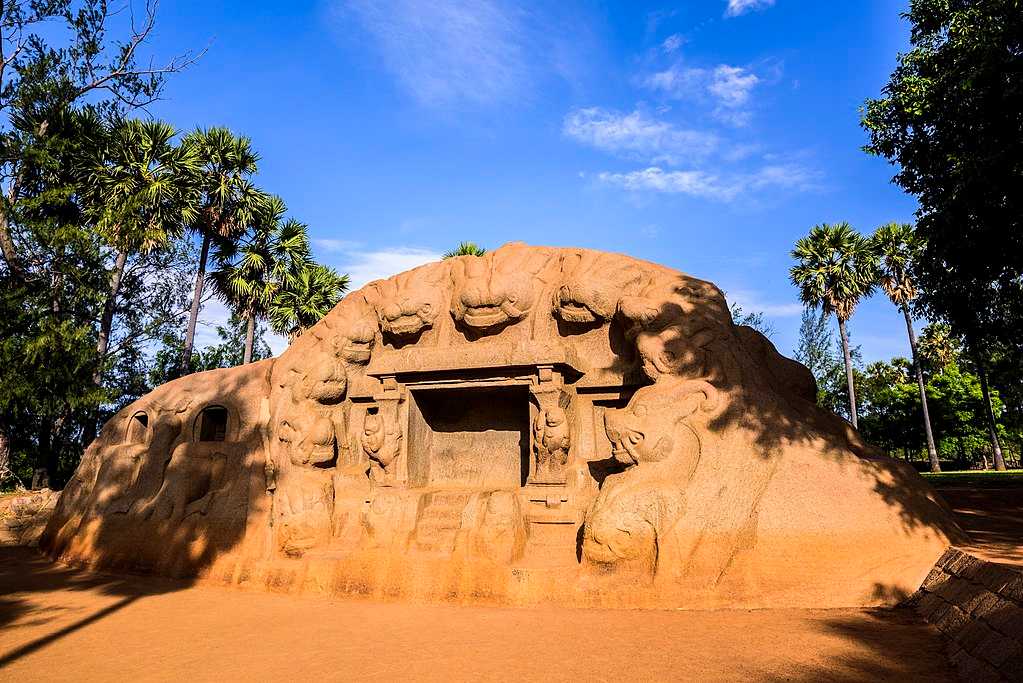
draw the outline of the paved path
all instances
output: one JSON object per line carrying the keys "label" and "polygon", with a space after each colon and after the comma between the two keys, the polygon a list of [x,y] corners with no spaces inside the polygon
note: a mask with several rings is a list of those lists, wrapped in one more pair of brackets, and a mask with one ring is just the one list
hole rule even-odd
{"label": "paved path", "polygon": [[51,565],[29,549],[0,548],[0,680],[34,681],[143,680],[229,681],[246,680],[582,680],[951,681],[937,632],[904,610],[628,611],[497,608],[384,604],[277,595],[187,584],[150,578],[127,578],[90,574]]}

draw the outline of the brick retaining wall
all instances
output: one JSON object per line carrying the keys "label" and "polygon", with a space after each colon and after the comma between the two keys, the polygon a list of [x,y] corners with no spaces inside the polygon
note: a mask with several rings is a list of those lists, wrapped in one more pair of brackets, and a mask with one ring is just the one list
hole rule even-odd
{"label": "brick retaining wall", "polygon": [[935,625],[947,639],[949,657],[962,680],[971,682],[992,681],[1023,682],[1023,572],[977,558],[956,548],[950,548],[938,561],[919,590],[908,600],[928,622]]}

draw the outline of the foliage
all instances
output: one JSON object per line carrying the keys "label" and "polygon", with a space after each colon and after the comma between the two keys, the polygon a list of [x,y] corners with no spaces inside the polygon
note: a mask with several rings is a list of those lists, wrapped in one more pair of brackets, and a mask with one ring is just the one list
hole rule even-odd
{"label": "foliage", "polygon": [[[845,417],[849,415],[848,395],[845,389],[845,376],[837,340],[830,326],[829,317],[823,312],[807,307],[802,313],[798,345],[793,356],[811,371],[817,382],[817,405]],[[854,369],[862,363],[859,347],[851,347],[851,353]]]}
{"label": "foliage", "polygon": [[442,258],[446,259],[455,257],[468,255],[473,256],[481,256],[485,254],[487,250],[473,242],[469,241],[464,241],[459,243],[458,247],[453,250],[444,253]]}
{"label": "foliage", "polygon": [[[168,359],[184,354],[180,331],[193,301],[197,311],[205,297],[191,296],[199,261],[189,230],[229,251],[230,241],[259,226],[252,210],[266,196],[248,181],[257,158],[247,139],[216,128],[197,131],[179,141],[173,128],[164,122],[132,119],[131,111],[160,95],[165,77],[192,62],[187,55],[159,65],[142,52],[155,24],[154,5],[147,3],[128,25],[127,35],[109,36],[107,27],[117,10],[102,0],[14,0],[0,5],[0,274],[0,473],[12,469],[25,482],[37,468],[46,467],[54,485],[60,486],[76,467],[93,425],[170,377]],[[235,316],[218,331],[222,342],[195,352],[197,368],[226,367],[242,360],[246,325],[239,322],[249,301],[232,300]],[[279,227],[267,248],[273,252],[287,231],[305,241],[302,270],[310,267],[304,226],[295,224]],[[255,328],[254,358],[269,356],[262,327]],[[227,264],[239,265],[243,249],[257,250],[255,237],[243,240]],[[302,324],[311,324],[312,312],[303,311]],[[333,294],[343,277],[334,275]]]}
{"label": "foliage", "polygon": [[899,167],[895,182],[919,200],[917,231],[926,242],[920,263],[921,301],[932,319],[947,321],[977,351],[995,339],[1019,360],[1023,347],[1023,247],[1023,155],[1023,7],[1018,0],[913,0],[906,16],[911,25],[912,50],[899,56],[898,64],[879,98],[866,101],[861,121],[870,138],[866,151],[883,156]]}
{"label": "foliage", "polygon": [[870,242],[859,234],[846,222],[834,224],[821,224],[811,228],[809,235],[797,241],[791,257],[796,261],[790,272],[791,281],[799,289],[801,301],[808,306],[819,307],[827,314],[834,314],[842,321],[848,320],[858,302],[872,293],[876,280],[876,259]]}
{"label": "foliage", "polygon": [[337,304],[348,289],[349,279],[347,275],[339,275],[332,268],[319,264],[311,264],[290,277],[276,294],[269,307],[269,318],[271,329],[280,334],[285,334],[292,340],[317,322]]}
{"label": "foliage", "polygon": [[753,328],[768,338],[772,338],[776,331],[773,325],[765,319],[765,314],[761,311],[753,311],[747,312],[737,303],[733,302],[730,308],[731,316],[734,324]]}

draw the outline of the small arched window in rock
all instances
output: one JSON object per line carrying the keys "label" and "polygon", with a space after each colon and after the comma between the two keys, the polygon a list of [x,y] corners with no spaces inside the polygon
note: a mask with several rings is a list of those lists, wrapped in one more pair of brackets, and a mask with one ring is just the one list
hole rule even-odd
{"label": "small arched window in rock", "polygon": [[228,421],[228,413],[227,409],[221,406],[211,406],[203,409],[199,416],[198,433],[198,441],[224,441],[226,437]]}
{"label": "small arched window in rock", "polygon": [[148,429],[148,415],[144,412],[138,412],[132,416],[128,425],[126,442],[132,444],[144,444],[146,441],[146,437]]}

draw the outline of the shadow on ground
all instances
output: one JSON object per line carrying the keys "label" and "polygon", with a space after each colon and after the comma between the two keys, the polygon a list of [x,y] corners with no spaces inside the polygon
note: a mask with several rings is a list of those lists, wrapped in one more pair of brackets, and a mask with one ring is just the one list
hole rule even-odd
{"label": "shadow on ground", "polygon": [[118,598],[115,602],[100,609],[85,614],[71,623],[21,645],[10,651],[0,651],[0,669],[36,651],[127,607],[142,597],[178,591],[193,585],[190,581],[163,579],[147,579],[144,583],[133,577],[89,572],[52,562],[37,549],[22,547],[0,547],[0,632],[18,628],[43,626],[65,616],[70,607],[57,605],[36,605],[31,598],[32,594],[59,591],[87,591]]}

